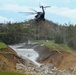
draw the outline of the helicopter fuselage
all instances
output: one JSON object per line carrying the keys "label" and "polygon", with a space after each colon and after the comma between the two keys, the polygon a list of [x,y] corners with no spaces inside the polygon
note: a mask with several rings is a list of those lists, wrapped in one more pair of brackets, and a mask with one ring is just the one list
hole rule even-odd
{"label": "helicopter fuselage", "polygon": [[35,15],[35,19],[36,21],[45,20],[45,17],[44,16],[46,15],[41,12],[38,12],[36,16]]}
{"label": "helicopter fuselage", "polygon": [[44,7],[42,6],[39,7],[42,8],[42,12],[37,12],[37,15],[35,17],[36,21],[40,21],[43,20],[44,22],[45,18],[45,14]]}

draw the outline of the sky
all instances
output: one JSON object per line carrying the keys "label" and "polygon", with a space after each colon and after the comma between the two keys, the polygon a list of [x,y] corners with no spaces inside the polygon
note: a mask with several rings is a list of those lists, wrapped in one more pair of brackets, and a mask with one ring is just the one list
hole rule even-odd
{"label": "sky", "polygon": [[52,7],[45,9],[46,15],[45,13],[45,18],[48,20],[52,21],[56,23],[62,24],[69,23],[69,22],[73,24],[76,24],[76,0],[0,0],[0,23],[6,23],[10,21],[13,22],[21,22],[29,20],[34,18],[35,15],[31,15],[27,13],[19,13],[22,12],[35,12],[31,9],[35,9],[37,11],[41,11],[41,8],[40,10],[39,5],[50,6]]}

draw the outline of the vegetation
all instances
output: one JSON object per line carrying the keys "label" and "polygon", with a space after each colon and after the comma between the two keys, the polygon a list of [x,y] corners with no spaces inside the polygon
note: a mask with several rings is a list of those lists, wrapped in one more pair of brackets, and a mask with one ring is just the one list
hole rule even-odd
{"label": "vegetation", "polygon": [[17,43],[24,42],[28,40],[51,40],[49,41],[54,40],[55,42],[55,43],[59,44],[63,44],[67,45],[75,50],[76,50],[76,25],[70,24],[71,23],[67,24],[60,25],[56,23],[54,23],[51,21],[45,20],[47,21],[42,22],[44,21],[37,23],[39,22],[32,21],[34,20],[30,20],[28,21],[27,21],[19,23],[10,23],[10,22],[5,25],[3,24],[0,25],[0,40],[7,44],[12,44]]}
{"label": "vegetation", "polygon": [[7,48],[7,45],[2,42],[0,42],[0,49]]}
{"label": "vegetation", "polygon": [[0,71],[0,75],[25,75],[23,74],[22,74],[14,72],[2,71]]}
{"label": "vegetation", "polygon": [[51,49],[49,50],[54,50],[61,51],[62,50],[67,51],[71,51],[72,49],[66,45],[64,44],[57,44],[53,41],[48,41],[50,42],[43,42],[43,44],[49,48]]}
{"label": "vegetation", "polygon": [[7,52],[4,51],[0,52],[0,54],[14,54],[11,52]]}

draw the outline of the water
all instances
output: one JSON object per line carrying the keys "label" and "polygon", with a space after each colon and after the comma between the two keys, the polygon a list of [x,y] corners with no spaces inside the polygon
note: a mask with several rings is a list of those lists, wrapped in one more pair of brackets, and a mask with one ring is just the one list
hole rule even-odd
{"label": "water", "polygon": [[23,56],[29,59],[35,63],[36,65],[40,66],[40,62],[39,64],[36,60],[39,56],[37,52],[35,51],[33,50],[35,49],[30,49],[22,48],[18,48],[20,47],[24,44],[17,44],[15,45],[9,45],[9,47],[10,47],[15,51],[16,51],[18,55]]}

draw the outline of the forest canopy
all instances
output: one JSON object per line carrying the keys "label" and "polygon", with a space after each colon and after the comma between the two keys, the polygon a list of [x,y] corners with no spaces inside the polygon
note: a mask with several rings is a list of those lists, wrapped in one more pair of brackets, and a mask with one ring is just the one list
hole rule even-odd
{"label": "forest canopy", "polygon": [[76,25],[70,24],[71,23],[67,24],[63,24],[63,25],[55,23],[51,21],[45,20],[47,21],[38,22],[40,23],[33,21],[35,20],[31,20],[27,21],[18,23],[12,23],[10,22],[6,24],[0,24],[0,41],[1,41],[7,44],[13,44],[27,41],[28,40],[53,40],[56,42],[54,43],[62,44],[62,43],[67,45],[72,48],[76,50]]}

